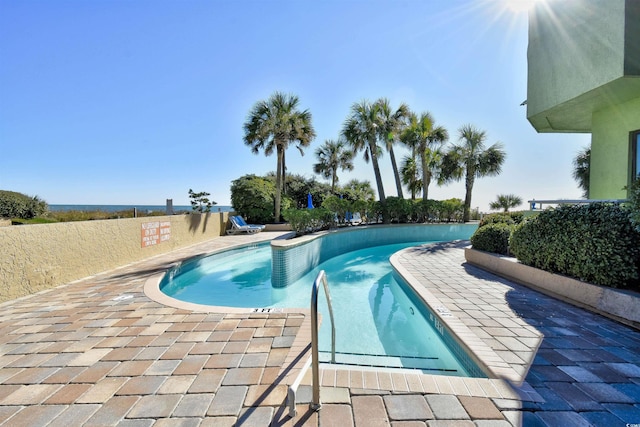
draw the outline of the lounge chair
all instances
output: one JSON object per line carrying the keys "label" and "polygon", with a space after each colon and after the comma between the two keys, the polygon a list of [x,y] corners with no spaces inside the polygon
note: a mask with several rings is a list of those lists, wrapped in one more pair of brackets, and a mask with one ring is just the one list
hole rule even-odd
{"label": "lounge chair", "polygon": [[257,233],[263,230],[266,227],[263,225],[259,225],[247,224],[242,216],[230,216],[229,219],[231,226],[232,227],[225,232],[229,235],[244,232],[251,234]]}

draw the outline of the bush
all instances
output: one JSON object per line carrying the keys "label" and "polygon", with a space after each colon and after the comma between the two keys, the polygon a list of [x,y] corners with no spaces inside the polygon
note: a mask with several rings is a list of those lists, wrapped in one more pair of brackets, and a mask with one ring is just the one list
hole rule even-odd
{"label": "bush", "polygon": [[508,255],[509,251],[509,239],[515,225],[503,222],[496,222],[478,228],[471,238],[471,242],[474,249],[501,254]]}
{"label": "bush", "polygon": [[374,202],[360,199],[352,202],[351,208],[354,214],[357,213],[360,215],[360,219],[362,223],[367,223]]}
{"label": "bush", "polygon": [[31,219],[44,214],[48,209],[47,203],[36,196],[32,197],[17,192],[0,190],[0,217],[11,218]]}
{"label": "bush", "polygon": [[305,234],[324,229],[328,229],[333,222],[333,213],[326,209],[320,208],[316,208],[312,209],[288,209],[283,212],[283,217],[290,225],[295,232],[299,235]]}
{"label": "bush", "polygon": [[415,201],[415,206],[416,222],[440,222],[440,214],[442,202],[436,200],[430,199],[427,200],[419,199]]}
{"label": "bush", "polygon": [[[252,175],[246,175],[236,180],[232,181],[230,190],[231,192],[231,201],[232,205],[237,212],[245,218],[248,223],[252,223],[263,224],[272,222],[274,214],[275,184],[269,179]],[[281,206],[284,212],[286,206],[283,200]]]}
{"label": "bush", "polygon": [[482,218],[479,224],[479,227],[482,227],[486,225],[498,223],[504,223],[509,224],[516,225],[522,222],[524,216],[523,212],[513,212],[511,213],[497,213],[486,215]]}
{"label": "bush", "polygon": [[628,203],[630,219],[636,230],[636,231],[640,232],[640,175],[631,185],[629,189],[629,199]]}
{"label": "bush", "polygon": [[345,223],[347,212],[350,212],[352,210],[351,206],[352,204],[349,200],[333,195],[326,197],[322,203],[321,207],[333,213],[336,219],[339,224]]}
{"label": "bush", "polygon": [[461,199],[454,198],[440,201],[440,221],[452,222],[453,221],[458,222],[462,222],[463,218],[464,205]]}
{"label": "bush", "polygon": [[411,208],[410,201],[395,196],[387,197],[383,205],[384,213],[388,222],[394,222],[398,223],[403,222],[407,222],[407,218],[411,212]]}
{"label": "bush", "polygon": [[638,269],[640,265],[640,234],[634,228],[629,218],[628,211],[619,205],[600,203],[594,203],[589,205],[574,205],[562,206],[554,210],[546,210],[534,217],[527,219],[515,228],[510,239],[510,250],[522,263],[551,272],[567,275],[592,283],[612,287],[627,286],[638,280]]}

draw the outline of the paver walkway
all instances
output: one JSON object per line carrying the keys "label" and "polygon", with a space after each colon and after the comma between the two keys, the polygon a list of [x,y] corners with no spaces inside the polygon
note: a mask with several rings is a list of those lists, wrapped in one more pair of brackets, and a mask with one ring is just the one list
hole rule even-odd
{"label": "paver walkway", "polygon": [[450,311],[452,317],[476,336],[475,349],[486,352],[494,369],[510,376],[526,375],[526,381],[518,386],[524,400],[515,398],[507,391],[488,387],[489,380],[463,382],[416,374],[399,375],[380,372],[323,370],[322,409],[318,412],[309,411],[310,387],[304,384],[298,389],[298,415],[291,419],[284,402],[292,368],[306,353],[295,346],[308,340],[306,311],[261,314],[201,312],[162,305],[143,294],[144,281],[176,261],[231,245],[272,238],[277,234],[262,233],[252,236],[227,236],[0,305],[0,424],[14,426],[86,426],[111,425],[134,426],[265,426],[269,425],[374,426],[570,426],[574,425],[617,426],[640,424],[640,332],[537,293],[466,264],[460,245],[442,245],[404,251],[397,256],[400,267]]}

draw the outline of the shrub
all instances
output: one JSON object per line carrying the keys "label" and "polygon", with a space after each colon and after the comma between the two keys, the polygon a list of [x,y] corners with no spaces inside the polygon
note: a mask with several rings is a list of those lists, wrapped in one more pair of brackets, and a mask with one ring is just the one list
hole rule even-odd
{"label": "shrub", "polygon": [[471,242],[474,249],[501,254],[508,255],[509,251],[509,239],[515,225],[503,222],[496,222],[478,228],[471,238]]}
{"label": "shrub", "polygon": [[636,230],[636,231],[640,232],[640,175],[631,185],[629,188],[629,199],[628,203],[629,211],[630,218]]}
{"label": "shrub", "polygon": [[363,224],[368,222],[368,218],[372,209],[373,201],[362,200],[360,199],[352,202],[352,207],[353,213],[358,213]]}
{"label": "shrub", "polygon": [[574,205],[562,206],[554,210],[546,210],[534,217],[527,219],[515,228],[510,239],[510,250],[522,263],[551,272],[563,274],[596,284],[614,287],[629,285],[638,279],[638,270],[640,262],[640,235],[630,222],[627,210],[619,205],[600,203],[595,203],[588,205]]}
{"label": "shrub", "polygon": [[[275,193],[275,184],[267,178],[259,177],[255,175],[246,175],[231,182],[231,202],[235,210],[246,219],[247,223],[268,223],[273,220]],[[283,210],[287,207],[281,205]]]}
{"label": "shrub", "polygon": [[417,220],[419,222],[437,222],[441,221],[440,215],[442,202],[433,199],[423,200],[421,199],[416,202],[417,204],[416,208]]}
{"label": "shrub", "polygon": [[504,223],[513,225],[518,224],[523,220],[524,216],[523,212],[513,212],[511,213],[497,213],[486,215],[482,218],[479,224],[479,227],[482,227],[486,225],[498,223]]}
{"label": "shrub", "polygon": [[450,221],[461,222],[463,219],[463,215],[464,205],[461,199],[454,198],[440,201],[440,221],[452,222]]}
{"label": "shrub", "polygon": [[298,235],[309,233],[320,230],[329,228],[333,221],[333,213],[326,209],[320,208],[316,208],[312,209],[286,209],[283,213],[284,218]]}
{"label": "shrub", "polygon": [[31,197],[17,192],[0,190],[0,217],[13,218],[30,219],[44,214],[48,209],[47,203],[39,198],[38,196]]}
{"label": "shrub", "polygon": [[346,218],[347,212],[349,212],[353,209],[351,208],[352,203],[348,200],[334,195],[330,195],[322,203],[321,207],[333,213],[338,223],[340,224],[344,223]]}
{"label": "shrub", "polygon": [[403,222],[407,222],[407,218],[411,212],[411,208],[410,201],[395,196],[391,196],[386,198],[383,208],[389,222],[394,222],[398,223]]}

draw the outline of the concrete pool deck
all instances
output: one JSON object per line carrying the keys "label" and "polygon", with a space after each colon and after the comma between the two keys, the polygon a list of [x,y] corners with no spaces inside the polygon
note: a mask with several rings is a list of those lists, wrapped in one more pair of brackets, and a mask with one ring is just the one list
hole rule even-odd
{"label": "concrete pool deck", "polygon": [[310,394],[308,373],[298,391],[298,415],[290,419],[285,403],[287,388],[299,374],[309,349],[308,309],[266,313],[181,308],[158,303],[143,292],[146,283],[173,263],[226,247],[271,239],[283,233],[265,232],[250,236],[226,236],[109,271],[30,296],[0,304],[0,424],[13,426],[102,425],[143,426],[268,426],[328,425],[351,426],[422,426],[617,425],[640,424],[640,332],[544,295],[466,264],[462,244],[443,244],[408,249],[396,255],[394,264],[416,289],[422,288],[443,307],[451,326],[499,379],[463,379],[384,370],[323,368],[321,374],[323,408],[318,412],[308,410]]}

